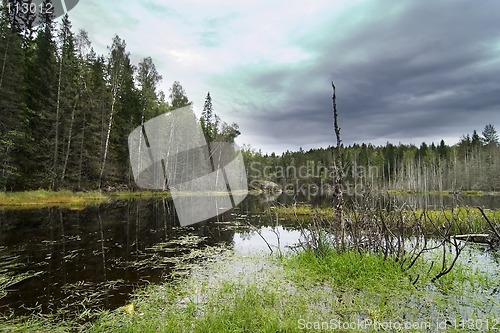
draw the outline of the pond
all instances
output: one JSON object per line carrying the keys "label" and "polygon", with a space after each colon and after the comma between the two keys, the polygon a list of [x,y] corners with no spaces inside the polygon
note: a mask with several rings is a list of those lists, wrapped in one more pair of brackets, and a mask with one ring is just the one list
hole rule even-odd
{"label": "pond", "polygon": [[[127,304],[134,289],[152,283],[159,283],[173,279],[190,265],[205,260],[203,248],[228,248],[240,253],[275,250],[279,246],[282,250],[300,240],[300,232],[293,224],[282,219],[277,222],[262,213],[272,204],[290,204],[298,201],[309,202],[315,205],[329,205],[332,198],[322,197],[310,198],[283,194],[279,197],[265,196],[249,196],[236,208],[208,221],[186,227],[180,227],[172,201],[165,199],[150,199],[118,200],[80,210],[73,210],[55,207],[29,210],[13,210],[5,209],[0,211],[0,282],[8,286],[4,292],[0,291],[0,314],[27,315],[35,312],[72,314],[87,309],[113,309]],[[409,197],[400,200],[413,200],[413,205],[444,206],[456,204],[457,198],[438,197],[427,198]],[[498,200],[487,197],[466,197],[459,200],[461,204],[480,205],[490,208],[499,208]],[[484,260],[493,263],[484,252],[477,252],[477,256],[486,256]]]}

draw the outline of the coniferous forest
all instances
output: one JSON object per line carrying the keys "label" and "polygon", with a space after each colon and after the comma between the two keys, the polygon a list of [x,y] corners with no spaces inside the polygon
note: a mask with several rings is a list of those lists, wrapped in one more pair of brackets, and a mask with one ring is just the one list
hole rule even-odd
{"label": "coniferous forest", "polygon": [[[500,191],[500,149],[498,137],[494,126],[488,124],[480,136],[475,129],[472,135],[465,134],[456,145],[449,146],[442,139],[438,145],[423,143],[418,146],[410,144],[393,144],[388,142],[385,146],[376,146],[369,144],[354,144],[342,148],[343,175],[348,192],[352,190],[358,193],[363,189],[384,190],[433,191],[448,191],[457,192],[465,190],[486,191]],[[251,149],[244,150],[250,180],[262,177],[286,186],[286,184],[304,185],[313,184],[321,188],[331,183],[333,177],[332,170],[334,147],[305,150],[294,152],[287,151],[280,156],[273,154],[267,154]]]}
{"label": "coniferous forest", "polygon": [[[74,32],[67,14],[58,25],[50,13],[38,17],[20,12],[10,13],[3,5],[0,21],[0,47],[1,61],[0,96],[0,190],[14,191],[34,189],[67,189],[78,190],[132,188],[133,182],[129,161],[127,135],[141,123],[160,114],[191,104],[182,85],[177,80],[172,84],[168,96],[157,88],[162,78],[150,56],[145,58],[137,64],[132,64],[126,48],[126,42],[117,35],[113,37],[108,47],[109,53],[101,56],[94,51],[86,31]],[[237,124],[227,125],[212,110],[211,95],[207,94],[201,125],[207,137],[233,141],[239,133]]]}
{"label": "coniferous forest", "polygon": [[[64,189],[79,190],[135,188],[129,163],[127,136],[130,132],[141,123],[158,115],[191,103],[179,81],[175,81],[167,94],[157,88],[162,78],[151,58],[147,57],[133,65],[124,40],[117,35],[111,39],[107,54],[99,55],[93,50],[88,34],[82,30],[74,32],[67,14],[58,24],[49,13],[38,17],[20,13],[11,13],[3,6],[0,20],[0,191],[14,191],[36,189]],[[404,144],[379,146],[364,143],[343,147],[344,178],[353,186],[360,185],[378,189],[396,189],[422,191],[475,190],[500,191],[500,151],[498,135],[493,125],[487,124],[479,135],[475,129],[472,135],[464,135],[456,145],[449,146],[444,141],[417,146]],[[308,151],[286,152],[281,155],[265,154],[247,147],[243,149],[249,179],[262,178],[283,184],[297,178],[319,185],[330,182],[329,168],[333,161],[333,148],[319,148]],[[200,121],[208,141],[219,140],[233,141],[239,134],[238,126],[225,124],[214,112],[208,92]],[[301,176],[285,171],[291,167],[302,170]]]}

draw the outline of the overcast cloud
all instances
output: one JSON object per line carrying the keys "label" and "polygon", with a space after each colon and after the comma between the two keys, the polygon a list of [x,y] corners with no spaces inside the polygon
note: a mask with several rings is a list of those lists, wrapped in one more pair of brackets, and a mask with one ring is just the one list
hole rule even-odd
{"label": "overcast cloud", "polygon": [[87,30],[97,52],[105,55],[114,33],[126,40],[133,63],[151,55],[164,79],[160,88],[167,92],[174,80],[180,81],[195,104],[195,111],[200,115],[206,93],[211,92],[216,113],[228,122],[238,122],[242,133],[238,141],[269,153],[333,145],[331,80],[335,82],[343,139],[346,144],[369,142],[375,144],[437,142],[442,138],[449,144],[456,143],[461,135],[476,129],[480,132],[490,122],[500,131],[500,2],[491,0],[387,1],[382,0],[350,1],[317,1],[311,4],[303,1],[248,1],[243,4],[228,0],[205,2],[198,0],[177,1],[83,0],[70,13],[74,28]]}

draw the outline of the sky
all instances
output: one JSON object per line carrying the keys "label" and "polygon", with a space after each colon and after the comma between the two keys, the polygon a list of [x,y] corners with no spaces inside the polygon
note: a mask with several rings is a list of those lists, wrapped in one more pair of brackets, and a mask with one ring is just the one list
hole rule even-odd
{"label": "sky", "polygon": [[440,0],[433,1],[345,0],[296,1],[292,0],[214,1],[190,0],[177,1],[159,0],[80,0],[77,6],[69,12],[74,31],[86,29],[97,54],[106,54],[115,33],[126,41],[132,62],[136,64],[145,57],[151,56],[163,80],[158,88],[167,94],[174,81],[180,81],[193,105],[195,112],[200,116],[207,91],[211,93],[215,113],[228,123],[237,122],[242,133],[237,140],[238,145],[246,144],[265,153],[304,150],[335,145],[333,126],[331,81],[335,82],[340,126],[344,144],[363,143],[382,145],[388,142],[420,145],[422,141],[438,143],[443,138],[447,144],[456,144],[462,135],[477,130],[480,134],[486,124],[493,124],[500,132],[500,1]]}

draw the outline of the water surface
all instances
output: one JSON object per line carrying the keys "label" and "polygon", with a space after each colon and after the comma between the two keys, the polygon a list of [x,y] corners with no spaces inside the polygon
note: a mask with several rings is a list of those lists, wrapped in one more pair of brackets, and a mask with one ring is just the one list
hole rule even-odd
{"label": "water surface", "polygon": [[[279,220],[262,213],[271,205],[307,202],[322,206],[331,205],[332,198],[322,197],[292,196],[284,194],[280,196],[249,196],[238,208],[205,222],[186,227],[180,227],[171,201],[163,199],[118,200],[80,210],[72,210],[64,208],[49,208],[26,210],[0,210],[0,283],[10,281],[4,294],[0,294],[0,313],[20,315],[37,312],[50,313],[74,313],[87,309],[114,309],[127,303],[134,289],[150,283],[161,283],[172,279],[184,269],[188,271],[189,265],[206,260],[202,250],[208,247],[232,249],[241,254],[259,251],[284,251],[299,240],[301,233],[290,221]],[[402,198],[417,206],[438,207],[457,204],[457,198],[452,196],[421,197]],[[489,208],[498,208],[498,197],[463,197],[460,202],[473,206],[480,205]],[[494,263],[486,253],[477,252],[478,262]]]}

